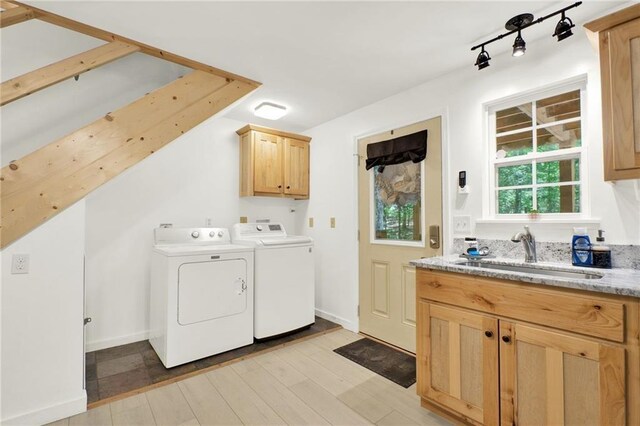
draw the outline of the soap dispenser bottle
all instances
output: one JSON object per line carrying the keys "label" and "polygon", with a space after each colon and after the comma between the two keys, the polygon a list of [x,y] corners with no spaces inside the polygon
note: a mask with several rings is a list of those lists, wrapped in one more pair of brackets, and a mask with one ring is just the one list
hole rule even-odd
{"label": "soap dispenser bottle", "polygon": [[587,233],[587,229],[583,227],[575,227],[571,245],[572,253],[572,264],[575,266],[592,266],[592,256],[590,239]]}
{"label": "soap dispenser bottle", "polygon": [[598,230],[598,236],[596,239],[597,243],[592,246],[592,256],[593,266],[599,268],[605,268],[610,269],[612,266],[611,256],[611,252],[610,248],[604,245],[605,238],[603,236],[604,230]]}

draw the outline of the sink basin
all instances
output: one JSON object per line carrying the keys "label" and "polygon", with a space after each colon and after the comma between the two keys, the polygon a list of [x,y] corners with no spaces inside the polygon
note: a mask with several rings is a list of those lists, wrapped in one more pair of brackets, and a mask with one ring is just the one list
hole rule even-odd
{"label": "sink basin", "polygon": [[460,262],[456,262],[456,264],[465,266],[497,270],[513,272],[517,272],[533,274],[566,278],[587,279],[601,279],[602,275],[591,273],[587,273],[576,271],[564,271],[545,269],[533,266],[519,265],[507,265],[473,261],[462,261]]}

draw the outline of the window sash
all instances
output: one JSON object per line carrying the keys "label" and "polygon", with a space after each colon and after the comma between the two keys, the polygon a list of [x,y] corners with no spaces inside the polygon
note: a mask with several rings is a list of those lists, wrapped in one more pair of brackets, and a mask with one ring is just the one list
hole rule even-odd
{"label": "window sash", "polygon": [[[566,213],[544,213],[544,217],[580,217],[585,216],[586,197],[584,192],[586,177],[584,127],[582,119],[585,115],[585,82],[565,86],[553,91],[554,93],[550,95],[548,91],[533,94],[534,98],[514,100],[510,103],[498,104],[491,106],[488,112],[490,140],[490,163],[489,190],[490,213],[492,217],[509,218],[523,217],[527,213],[511,214],[499,214],[499,204],[498,191],[510,189],[532,189],[532,208],[537,210],[537,189],[547,187],[576,185],[580,187],[580,212]],[[574,90],[580,90],[580,115],[572,118],[539,124],[537,122],[537,102],[555,94],[567,93]],[[546,128],[576,122],[580,122],[582,138],[580,146],[549,151],[538,152],[538,130]],[[537,183],[537,163],[573,159],[578,159],[580,166],[580,180],[567,182]],[[531,105],[532,125],[524,128],[497,133],[496,128],[496,113],[503,109],[527,103]],[[497,138],[525,132],[531,132],[532,138],[532,152],[522,155],[498,159],[495,155],[497,151]],[[498,168],[508,166],[521,165],[524,164],[532,164],[532,184],[503,187],[499,187],[497,182]]]}

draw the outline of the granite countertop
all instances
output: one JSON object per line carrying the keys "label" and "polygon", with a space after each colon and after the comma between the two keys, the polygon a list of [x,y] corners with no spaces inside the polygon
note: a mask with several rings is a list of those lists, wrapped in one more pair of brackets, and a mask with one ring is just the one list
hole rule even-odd
{"label": "granite countertop", "polygon": [[458,264],[457,263],[467,261],[457,255],[445,256],[414,260],[410,262],[414,266],[426,269],[466,274],[485,277],[509,280],[542,285],[570,288],[602,293],[606,293],[640,298],[640,270],[632,269],[604,269],[575,267],[565,263],[545,262],[540,262],[533,264],[529,264],[512,259],[501,258],[479,259],[480,262],[514,266],[534,266],[541,269],[561,271],[571,271],[603,276],[599,279],[569,278],[531,273],[482,268]]}

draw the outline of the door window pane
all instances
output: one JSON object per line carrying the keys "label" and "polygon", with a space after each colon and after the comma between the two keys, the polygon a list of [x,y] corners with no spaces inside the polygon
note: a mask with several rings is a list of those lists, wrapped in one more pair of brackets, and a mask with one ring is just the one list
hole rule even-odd
{"label": "door window pane", "polygon": [[543,187],[537,189],[537,209],[539,213],[580,213],[580,194],[579,185],[564,185],[562,186]]}
{"label": "door window pane", "polygon": [[496,133],[501,133],[520,129],[530,127],[532,126],[532,120],[531,115],[532,107],[532,103],[529,103],[502,110],[496,112]]}
{"label": "door window pane", "polygon": [[378,240],[421,241],[421,170],[420,163],[405,162],[397,165],[386,166],[381,173],[376,166],[374,170],[374,219],[375,238]]}
{"label": "door window pane", "polygon": [[505,157],[510,157],[528,154],[528,153],[532,152],[533,140],[532,131],[527,131],[523,132],[504,136],[497,137],[497,143],[496,152],[498,158]]}
{"label": "door window pane", "polygon": [[523,165],[506,166],[498,168],[497,178],[498,182],[498,187],[519,186],[532,184],[532,164],[521,164]]}
{"label": "door window pane", "polygon": [[581,134],[581,125],[579,121],[537,129],[537,148],[538,152],[544,152],[576,147],[580,147],[582,145]]}
{"label": "door window pane", "polygon": [[553,183],[579,181],[580,179],[580,164],[579,159],[571,159],[567,160],[563,160],[543,162],[537,164],[536,171],[536,175],[537,183]]}
{"label": "door window pane", "polygon": [[530,187],[525,189],[518,189],[498,190],[498,214],[516,214],[529,213],[533,207],[533,191]]}
{"label": "door window pane", "polygon": [[580,90],[573,91],[536,101],[536,112],[537,124],[541,125],[572,118],[580,117],[581,113],[580,108]]}

